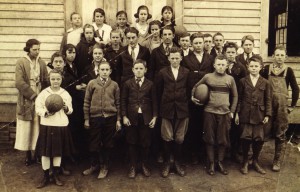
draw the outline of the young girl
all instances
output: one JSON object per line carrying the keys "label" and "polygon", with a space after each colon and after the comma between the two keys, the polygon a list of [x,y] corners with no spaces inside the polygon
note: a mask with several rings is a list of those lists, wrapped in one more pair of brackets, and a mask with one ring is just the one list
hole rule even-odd
{"label": "young girl", "polygon": [[176,26],[175,21],[174,12],[172,7],[168,6],[164,6],[161,11],[162,19],[161,17],[162,24],[161,22],[162,26],[160,27],[163,27],[167,25]]}
{"label": "young girl", "polygon": [[92,64],[92,60],[91,51],[92,48],[96,42],[94,38],[95,36],[95,30],[92,24],[85,24],[83,28],[83,33],[80,41],[76,47],[76,49],[78,53],[76,60],[77,60],[77,64],[78,76],[81,77],[85,75],[84,72],[85,68],[90,66]]}
{"label": "young girl", "polygon": [[[49,74],[50,84],[51,86],[43,90],[38,96],[35,102],[35,109],[37,114],[41,117],[40,124],[40,132],[38,140],[40,153],[42,157],[42,168],[44,172],[44,177],[36,188],[43,188],[48,184],[49,180],[49,171],[52,159],[53,169],[53,178],[56,185],[61,186],[63,185],[58,176],[59,168],[61,164],[61,159],[62,155],[71,155],[72,150],[69,143],[70,139],[67,133],[68,125],[69,121],[67,115],[72,113],[72,99],[68,92],[62,88],[60,86],[62,82],[62,75],[59,70],[53,69]],[[49,112],[45,105],[45,102],[48,96],[53,94],[58,94],[63,100],[64,104],[62,108],[58,111],[54,113],[53,112]]]}
{"label": "young girl", "polygon": [[83,80],[84,83],[87,84],[88,84],[90,80],[95,79],[98,75],[99,74],[98,71],[99,65],[102,61],[106,61],[106,59],[104,57],[104,49],[105,45],[103,44],[96,43],[92,48],[92,56],[93,58],[92,65],[86,68],[85,74],[87,75]]}
{"label": "young girl", "polygon": [[121,35],[121,44],[122,46],[126,46],[128,44],[127,41],[125,34],[125,29],[131,26],[130,25],[128,22],[127,12],[126,14],[126,12],[122,10],[123,11],[118,11],[116,15],[116,23],[117,21],[115,29],[119,30]]}
{"label": "young girl", "polygon": [[161,38],[160,37],[160,33],[161,25],[160,21],[156,20],[149,22],[149,27],[148,32],[149,34],[147,39],[144,43],[144,46],[148,48],[150,52],[151,53],[153,49],[154,49],[160,46],[162,42]]}
{"label": "young girl", "polygon": [[111,26],[106,24],[105,15],[104,9],[98,8],[94,10],[93,17],[93,25],[95,29],[96,35],[96,39],[95,37],[96,42],[105,44],[109,43],[110,39],[110,33],[112,29]]}
{"label": "young girl", "polygon": [[258,158],[262,149],[265,137],[264,134],[264,126],[268,121],[272,114],[271,105],[272,102],[271,97],[271,89],[270,85],[267,80],[260,76],[259,72],[262,68],[263,63],[261,57],[257,55],[255,55],[249,59],[249,64],[247,64],[248,70],[250,74],[240,80],[239,87],[239,99],[237,109],[237,113],[235,119],[236,124],[240,124],[242,132],[241,136],[241,140],[243,151],[243,165],[240,170],[242,174],[248,174],[248,155],[251,144],[252,144],[253,157],[253,161],[252,165],[257,172],[261,174],[266,174],[265,170],[260,166],[258,162]]}
{"label": "young girl", "polygon": [[138,7],[137,11],[138,12],[134,14],[134,17],[137,18],[136,24],[136,28],[139,32],[139,39],[138,43],[143,46],[144,46],[145,40],[148,35],[148,33],[149,25],[147,21],[152,18],[152,16],[149,12],[148,6],[142,5]]}

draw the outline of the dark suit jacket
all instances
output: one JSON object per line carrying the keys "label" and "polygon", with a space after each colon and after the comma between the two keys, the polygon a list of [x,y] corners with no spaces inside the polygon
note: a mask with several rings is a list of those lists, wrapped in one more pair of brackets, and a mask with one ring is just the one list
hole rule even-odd
{"label": "dark suit jacket", "polygon": [[[210,53],[210,54],[213,58],[213,61],[217,55],[217,53],[215,47],[212,47],[212,49]],[[225,51],[223,47],[222,52],[222,54],[225,54]]]}
{"label": "dark suit jacket", "polygon": [[227,68],[226,72],[227,74],[232,76],[234,79],[237,87],[238,89],[239,85],[240,79],[244,78],[248,73],[248,72],[246,68],[243,64],[236,62],[235,62],[230,72],[229,71]]}
{"label": "dark suit jacket", "polygon": [[270,85],[267,80],[260,76],[255,87],[253,87],[250,77],[250,75],[248,75],[240,80],[239,94],[239,98],[238,102],[237,111],[239,113],[239,117],[240,123],[257,124],[261,123],[263,120],[265,116],[271,116],[272,114],[271,103],[271,94]]}
{"label": "dark suit jacket", "polygon": [[178,76],[176,80],[175,79],[170,66],[164,68],[158,73],[157,80],[157,88],[160,111],[160,116],[163,118],[174,119],[176,113],[176,118],[184,118],[189,117],[188,102],[189,101],[187,85],[188,79],[189,70],[181,66],[179,69]]}
{"label": "dark suit jacket", "polygon": [[196,83],[201,79],[202,79],[205,74],[210,73],[214,71],[213,62],[213,58],[208,53],[204,53],[203,56],[201,63],[198,60],[193,52],[192,51],[189,55],[184,57],[182,61],[182,66],[187,67],[185,68],[189,69],[188,83],[189,92],[190,92]]}
{"label": "dark suit jacket", "polygon": [[[134,75],[132,71],[133,64],[133,60],[131,56],[128,51],[128,46],[127,46],[123,48],[121,53],[117,60],[116,67],[116,79],[120,86],[121,85],[127,80],[133,77]],[[151,67],[152,69],[149,59],[150,61],[150,54],[149,49],[140,45],[139,52],[137,58],[137,59],[141,59],[146,61],[147,63],[147,72],[146,76],[148,77],[148,72],[150,75],[151,71]]]}
{"label": "dark suit jacket", "polygon": [[[247,68],[247,62],[244,57],[244,53],[241,54],[237,56],[236,57],[236,62],[237,62],[245,66],[246,70]],[[252,55],[258,55],[256,54],[252,53],[254,54]]]}
{"label": "dark suit jacket", "polygon": [[[152,51],[150,60],[152,68],[152,79],[154,79],[155,80],[157,75],[161,69],[167,66],[170,66],[170,62],[169,61],[162,43],[159,47],[156,48]],[[177,47],[176,46],[173,42],[173,47]]]}
{"label": "dark suit jacket", "polygon": [[117,73],[116,74],[117,66],[116,68],[117,64],[118,58],[119,57],[121,52],[125,50],[121,47],[120,48],[118,51],[113,50],[113,49],[110,45],[105,51],[104,56],[106,60],[110,63],[112,70],[112,72],[110,76],[112,80],[117,81],[116,77]]}
{"label": "dark suit jacket", "polygon": [[137,84],[135,78],[131,78],[125,82],[122,88],[121,101],[121,110],[122,116],[126,116],[130,121],[132,125],[137,125],[138,123],[138,108],[141,107],[145,125],[148,125],[154,116],[157,117],[157,97],[155,87],[153,83],[149,80],[145,78],[144,77],[144,82],[143,82],[141,87]]}

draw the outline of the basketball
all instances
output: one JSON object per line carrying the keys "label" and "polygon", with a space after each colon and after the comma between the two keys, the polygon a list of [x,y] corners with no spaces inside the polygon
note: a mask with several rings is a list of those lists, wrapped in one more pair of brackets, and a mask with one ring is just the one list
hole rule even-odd
{"label": "basketball", "polygon": [[200,85],[196,87],[194,94],[194,97],[199,100],[201,104],[204,104],[208,102],[209,96],[209,90],[207,85],[205,84],[200,84]]}
{"label": "basketball", "polygon": [[187,29],[183,26],[181,25],[177,25],[174,27],[175,31],[175,35],[180,36],[182,36],[182,34],[187,33]]}
{"label": "basketball", "polygon": [[57,94],[52,94],[48,96],[45,102],[45,105],[47,109],[50,113],[54,113],[57,112],[62,109],[64,104],[63,100],[61,96]]}

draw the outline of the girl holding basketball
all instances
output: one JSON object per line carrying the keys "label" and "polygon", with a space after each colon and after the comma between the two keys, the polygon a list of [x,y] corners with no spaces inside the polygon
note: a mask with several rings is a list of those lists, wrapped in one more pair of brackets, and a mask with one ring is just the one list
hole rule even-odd
{"label": "girl holding basketball", "polygon": [[42,179],[37,188],[42,188],[46,186],[49,182],[50,178],[49,174],[50,164],[53,163],[53,179],[56,185],[61,186],[63,185],[58,176],[58,173],[60,169],[62,155],[66,156],[71,154],[73,150],[70,144],[71,140],[71,137],[68,133],[67,128],[69,121],[67,115],[71,114],[73,110],[72,105],[72,99],[68,92],[63,89],[60,86],[62,82],[62,75],[60,71],[56,69],[54,69],[49,73],[50,85],[51,86],[43,90],[38,96],[35,102],[35,109],[37,114],[41,117],[40,124],[40,133],[38,138],[39,152],[42,157],[42,168],[44,172],[44,175]]}

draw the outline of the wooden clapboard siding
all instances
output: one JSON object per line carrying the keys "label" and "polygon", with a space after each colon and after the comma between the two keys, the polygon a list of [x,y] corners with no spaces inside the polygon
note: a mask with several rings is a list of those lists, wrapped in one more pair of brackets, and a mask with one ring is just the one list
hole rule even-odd
{"label": "wooden clapboard siding", "polygon": [[[22,57],[26,54],[23,50],[25,43],[28,39],[35,38],[41,42],[40,55],[47,63],[53,53],[59,49],[63,33],[65,32],[65,0],[0,0],[0,77],[0,107],[1,107],[7,104],[15,104],[17,99],[17,91],[15,87],[15,64],[18,58]],[[12,117],[0,117],[0,121],[5,121],[13,119],[15,115],[11,114]]]}
{"label": "wooden clapboard siding", "polygon": [[183,11],[184,16],[183,19],[183,23],[187,30],[191,32],[196,32],[200,31],[203,33],[209,33],[213,34],[217,32],[221,32],[224,36],[226,41],[230,41],[237,42],[239,46],[241,43],[241,38],[245,35],[252,35],[255,39],[255,45],[254,51],[259,54],[260,50],[261,24],[261,13],[262,9],[261,4],[261,0],[204,0],[200,1],[190,0],[184,0],[183,3],[184,10]]}

